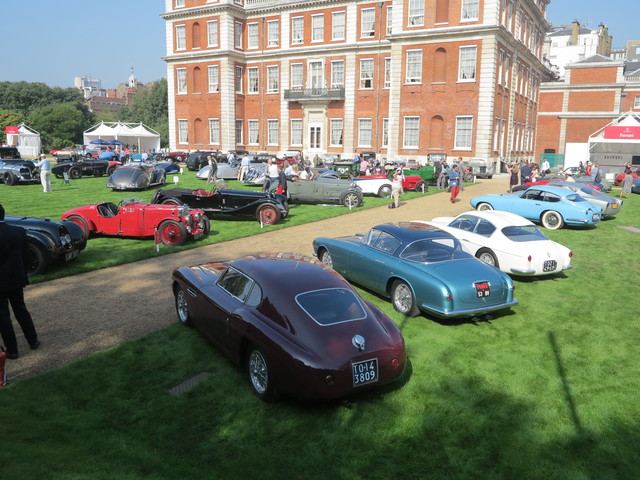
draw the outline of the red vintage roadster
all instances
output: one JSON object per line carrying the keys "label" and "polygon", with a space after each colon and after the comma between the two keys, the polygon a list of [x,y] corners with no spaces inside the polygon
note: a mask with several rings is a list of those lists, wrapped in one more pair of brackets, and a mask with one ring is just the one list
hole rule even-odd
{"label": "red vintage roadster", "polygon": [[210,228],[210,221],[202,210],[194,209],[183,206],[159,205],[148,204],[137,201],[123,202],[117,204],[110,202],[105,202],[83,206],[68,211],[62,214],[62,218],[75,223],[83,228],[87,237],[94,234],[135,237],[155,237],[165,245],[175,246],[184,244],[188,238],[198,239],[208,235]]}

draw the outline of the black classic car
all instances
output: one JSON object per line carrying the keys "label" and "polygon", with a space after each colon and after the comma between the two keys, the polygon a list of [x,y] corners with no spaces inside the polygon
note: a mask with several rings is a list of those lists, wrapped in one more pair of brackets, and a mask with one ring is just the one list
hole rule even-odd
{"label": "black classic car", "polygon": [[82,228],[70,221],[54,221],[48,218],[23,217],[19,216],[7,215],[4,220],[10,225],[20,226],[26,230],[29,244],[29,262],[28,271],[29,275],[41,274],[45,271],[48,265],[60,262],[67,262],[76,258],[81,250],[85,249],[87,240]]}
{"label": "black classic car", "polygon": [[76,161],[72,160],[66,160],[56,164],[52,168],[52,173],[58,178],[63,178],[65,172],[67,173],[69,178],[76,179],[86,175],[101,176],[106,174],[111,175],[116,168],[116,164],[111,164],[109,161],[105,160],[90,158],[80,158]]}
{"label": "black classic car", "polygon": [[18,159],[0,159],[0,181],[9,186],[19,183],[31,183],[38,182],[40,179],[39,172],[34,162],[30,160]]}
{"label": "black classic car", "polygon": [[164,184],[166,180],[166,170],[160,166],[142,162],[131,162],[119,167],[111,173],[106,183],[107,188],[111,188],[114,190],[139,190]]}
{"label": "black classic car", "polygon": [[222,188],[211,191],[203,189],[195,189],[176,188],[172,189],[157,190],[151,203],[158,204],[187,205],[191,207],[203,210],[210,218],[216,215],[252,215],[260,222],[264,224],[274,224],[288,215],[288,204],[285,196],[279,194]]}
{"label": "black classic car", "polygon": [[220,152],[216,151],[198,151],[189,153],[185,161],[186,166],[189,171],[197,171],[206,165],[208,165],[208,156],[211,155],[217,161],[220,157]]}

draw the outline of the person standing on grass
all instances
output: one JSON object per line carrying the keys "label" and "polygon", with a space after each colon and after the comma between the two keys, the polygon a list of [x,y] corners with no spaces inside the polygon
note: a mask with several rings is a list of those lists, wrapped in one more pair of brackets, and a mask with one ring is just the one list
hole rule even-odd
{"label": "person standing on grass", "polygon": [[249,154],[245,154],[242,159],[240,168],[238,170],[237,180],[242,181],[247,173],[249,172],[250,166],[251,161],[248,155]]}
{"label": "person standing on grass", "polygon": [[445,190],[445,181],[447,165],[446,164],[444,158],[441,158],[436,166],[437,180],[437,190]]}
{"label": "person standing on grass", "polygon": [[388,208],[399,208],[399,198],[402,191],[402,181],[403,175],[402,170],[398,169],[393,173],[392,182],[392,195],[393,201]]}
{"label": "person standing on grass", "polygon": [[618,198],[622,198],[623,193],[627,199],[628,198],[628,194],[632,192],[633,180],[632,172],[630,168],[625,168],[625,175],[622,184],[622,188]]}
{"label": "person standing on grass", "polygon": [[451,203],[456,203],[458,195],[460,191],[460,175],[457,164],[454,164],[452,168],[449,172],[449,185],[451,192]]}
{"label": "person standing on grass", "polygon": [[5,215],[4,207],[0,204],[0,335],[5,346],[8,359],[19,359],[18,345],[10,314],[9,303],[16,319],[22,330],[24,335],[33,351],[41,345],[30,314],[25,304],[23,290],[25,286],[29,284],[27,273],[28,257],[28,241],[26,231],[21,227],[9,225],[4,221]]}
{"label": "person standing on grass", "polygon": [[50,161],[45,154],[40,154],[40,161],[35,165],[40,171],[40,177],[41,183],[43,187],[43,192],[47,193],[51,193],[51,168]]}
{"label": "person standing on grass", "polygon": [[211,154],[207,156],[207,161],[210,168],[208,175],[207,182],[210,183],[214,183],[217,178],[217,170],[218,166],[216,161]]}

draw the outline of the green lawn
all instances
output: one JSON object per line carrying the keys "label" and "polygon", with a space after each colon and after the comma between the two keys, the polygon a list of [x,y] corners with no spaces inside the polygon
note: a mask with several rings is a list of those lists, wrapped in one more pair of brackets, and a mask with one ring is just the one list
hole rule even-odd
{"label": "green lawn", "polygon": [[[395,313],[389,303],[368,292],[360,291],[393,318],[405,336],[411,366],[404,381],[387,390],[356,397],[347,403],[303,404],[286,400],[266,405],[251,394],[244,375],[194,330],[175,325],[53,372],[0,389],[1,477],[8,479],[349,479],[636,479],[640,470],[640,368],[637,361],[639,322],[637,311],[640,235],[618,227],[640,227],[640,196],[629,197],[618,217],[587,230],[567,229],[546,234],[574,250],[573,270],[553,278],[516,280],[518,305],[510,312],[482,322],[442,322],[423,316],[408,319]],[[200,372],[208,372],[210,377],[186,394],[170,395],[168,390]],[[51,208],[52,216],[61,208]]]}

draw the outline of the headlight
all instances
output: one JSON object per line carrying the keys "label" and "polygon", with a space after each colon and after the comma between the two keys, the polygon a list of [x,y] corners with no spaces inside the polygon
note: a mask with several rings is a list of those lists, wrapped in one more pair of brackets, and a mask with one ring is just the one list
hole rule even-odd
{"label": "headlight", "polygon": [[202,214],[200,212],[196,212],[195,214],[195,218],[196,222],[200,222],[202,218]]}
{"label": "headlight", "polygon": [[193,217],[189,215],[187,215],[184,219],[185,222],[187,226],[191,226],[193,223]]}

